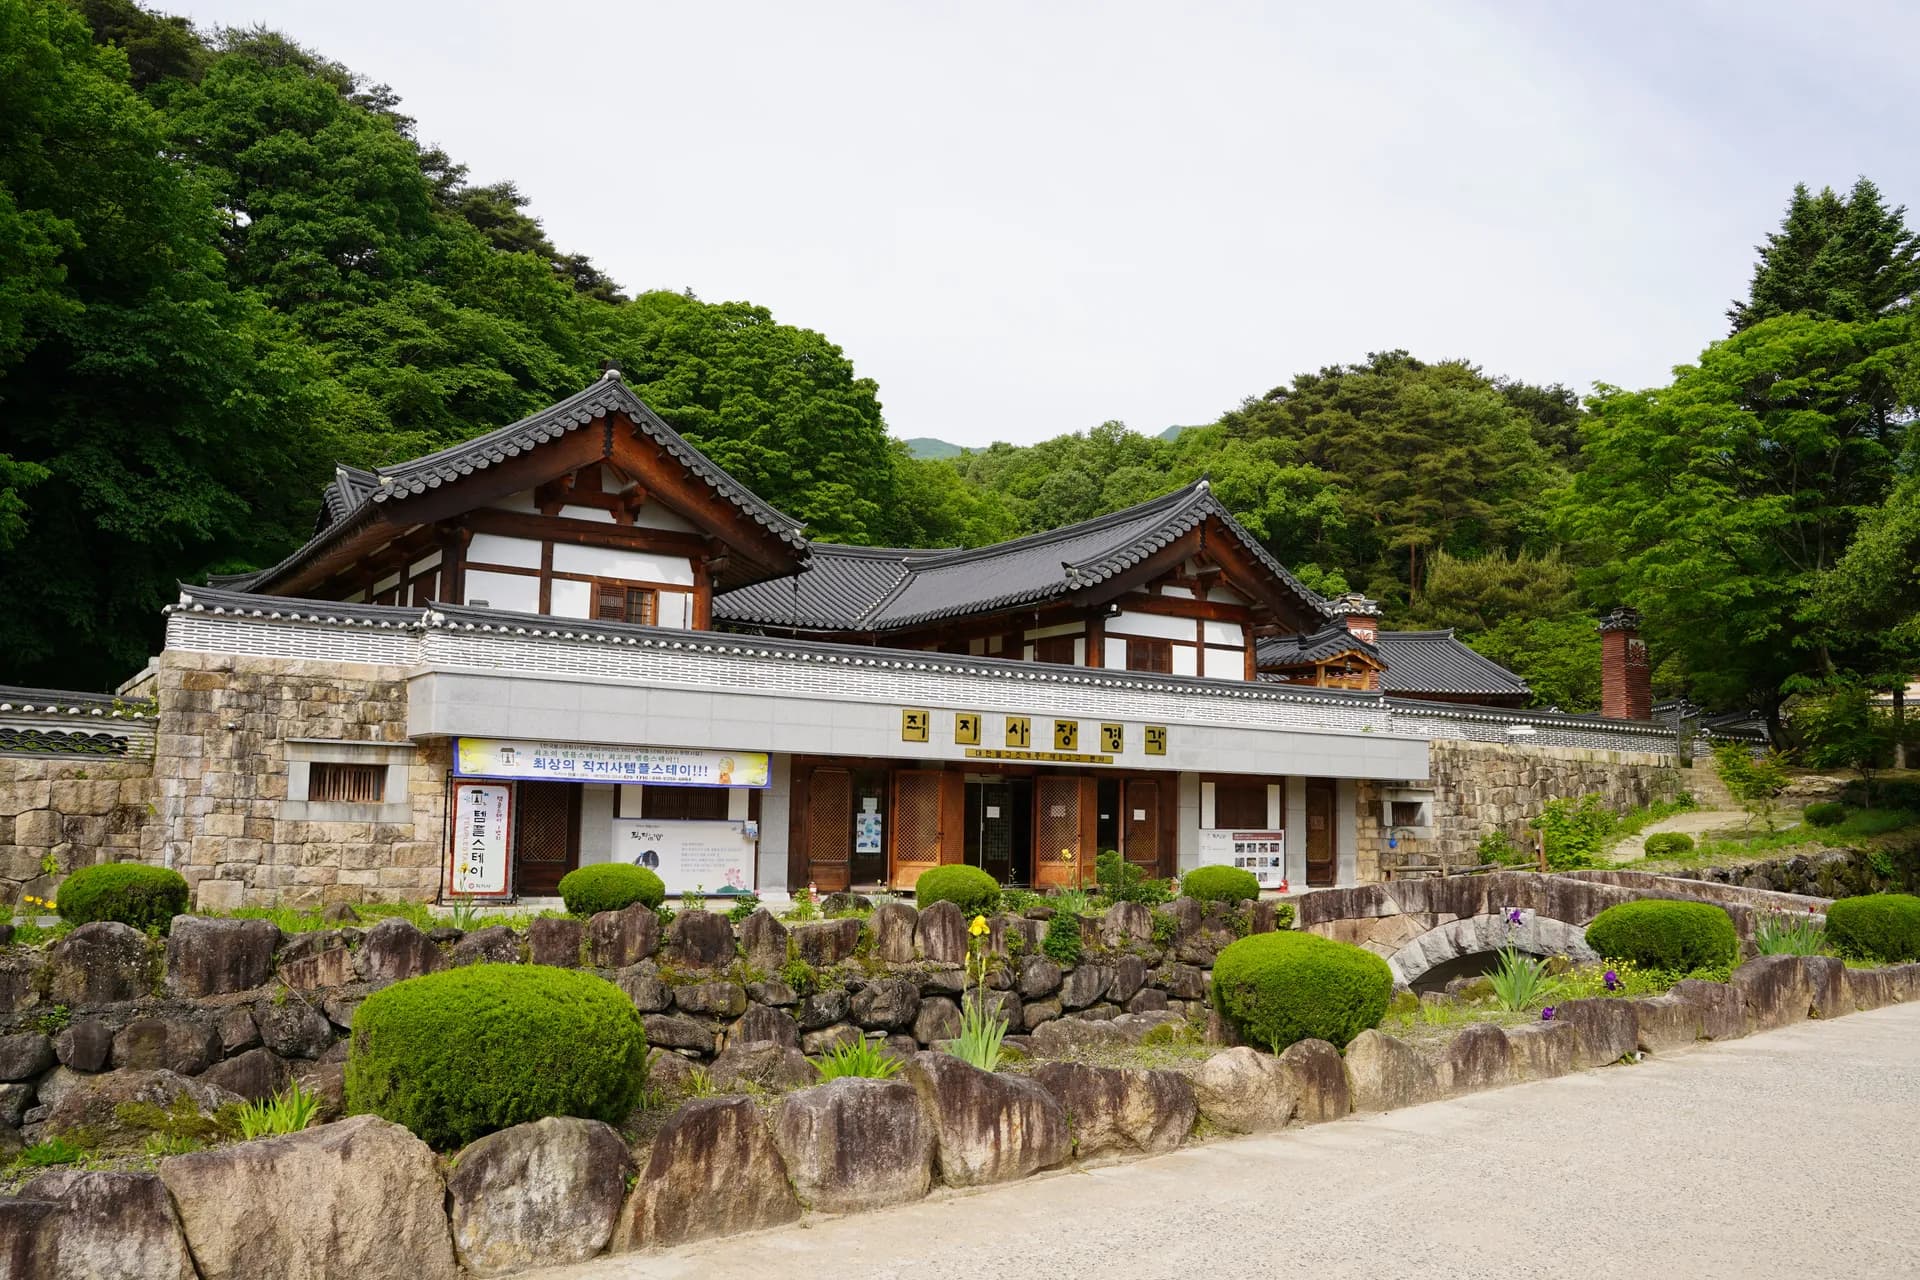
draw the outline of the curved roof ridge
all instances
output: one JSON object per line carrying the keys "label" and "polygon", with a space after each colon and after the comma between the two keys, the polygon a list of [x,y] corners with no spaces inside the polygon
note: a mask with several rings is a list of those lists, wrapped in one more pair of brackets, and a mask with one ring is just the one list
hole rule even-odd
{"label": "curved roof ridge", "polygon": [[935,568],[967,562],[973,559],[1029,549],[1098,532],[1103,529],[1130,522],[1163,508],[1172,509],[1197,492],[1205,492],[1207,482],[1203,479],[1126,508],[1096,516],[1071,524],[973,548],[929,549],[915,567]]}

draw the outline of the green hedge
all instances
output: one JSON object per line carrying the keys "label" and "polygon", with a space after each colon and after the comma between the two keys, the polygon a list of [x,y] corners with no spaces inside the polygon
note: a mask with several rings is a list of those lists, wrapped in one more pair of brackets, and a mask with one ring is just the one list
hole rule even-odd
{"label": "green hedge", "polygon": [[999,909],[1002,888],[992,875],[978,868],[961,864],[934,867],[924,872],[915,881],[915,905],[922,910],[940,901],[952,902],[968,915],[989,914]]}
{"label": "green hedge", "polygon": [[1265,1045],[1277,1054],[1298,1040],[1321,1039],[1343,1049],[1356,1035],[1380,1022],[1394,987],[1392,972],[1384,959],[1362,948],[1305,933],[1283,932],[1249,936],[1232,943],[1217,955],[1213,972],[1213,1004],[1250,1043]]}
{"label": "green hedge", "polygon": [[489,1132],[551,1116],[574,1116],[619,1124],[631,1113],[644,1088],[647,1046],[640,1015],[630,998],[612,983],[588,973],[545,966],[479,964],[408,979],[370,995],[355,1014],[344,1082],[348,1113],[370,1112],[405,1126],[437,1149],[458,1147]]}
{"label": "green hedge", "polygon": [[1651,858],[1668,857],[1686,853],[1694,849],[1694,840],[1689,834],[1675,832],[1664,832],[1648,836],[1644,843],[1645,856]]}
{"label": "green hedge", "polygon": [[558,885],[558,891],[569,913],[576,916],[590,916],[598,912],[623,909],[635,903],[642,903],[651,908],[659,908],[664,901],[666,892],[662,879],[650,869],[630,864],[608,862],[581,867],[563,876]]}
{"label": "green hedge", "polygon": [[1834,827],[1844,821],[1848,812],[1845,804],[1829,801],[1810,804],[1803,809],[1802,816],[1809,825],[1817,827]]}
{"label": "green hedge", "polygon": [[162,933],[169,931],[172,918],[187,911],[190,889],[183,877],[173,870],[136,863],[110,863],[77,869],[60,885],[56,895],[56,909],[61,918],[75,925],[97,921],[116,921],[141,930],[156,929]]}
{"label": "green hedge", "polygon": [[1739,954],[1738,936],[1729,914],[1719,906],[1700,902],[1645,900],[1616,905],[1600,913],[1586,928],[1586,941],[1606,959],[1630,961],[1639,967],[1681,973],[1733,964]]}
{"label": "green hedge", "polygon": [[1251,871],[1225,866],[1202,866],[1188,872],[1182,881],[1182,895],[1201,901],[1226,901],[1257,900],[1260,892],[1258,881]]}
{"label": "green hedge", "polygon": [[1840,899],[1832,903],[1827,912],[1827,936],[1831,944],[1843,954],[1859,959],[1895,963],[1920,961],[1920,896],[1887,893]]}

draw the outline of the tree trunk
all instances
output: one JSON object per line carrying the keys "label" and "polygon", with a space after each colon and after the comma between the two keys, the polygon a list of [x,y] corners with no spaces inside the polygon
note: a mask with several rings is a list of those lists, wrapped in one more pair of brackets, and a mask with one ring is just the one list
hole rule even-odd
{"label": "tree trunk", "polygon": [[1899,771],[1907,768],[1906,748],[1904,726],[1904,715],[1906,686],[1904,681],[1895,685],[1893,692],[1893,712],[1894,744],[1893,767]]}

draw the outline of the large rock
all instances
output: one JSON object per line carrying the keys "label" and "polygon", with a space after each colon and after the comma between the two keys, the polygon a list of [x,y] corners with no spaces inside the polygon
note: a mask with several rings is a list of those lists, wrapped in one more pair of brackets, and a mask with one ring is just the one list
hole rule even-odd
{"label": "large rock", "polygon": [[1669,994],[1634,999],[1638,1046],[1642,1052],[1659,1053],[1689,1047],[1702,1038],[1699,1011],[1693,1004]]}
{"label": "large rock", "polygon": [[493,925],[471,931],[454,944],[448,959],[452,966],[463,966],[476,963],[517,963],[520,957],[520,943],[513,930],[505,925]]}
{"label": "large rock", "polygon": [[445,1189],[433,1151],[402,1127],[364,1114],[316,1129],[163,1160],[158,1171],[173,1199],[202,1280],[455,1280],[457,1273],[444,1203]]}
{"label": "large rock", "polygon": [[250,990],[266,983],[273,972],[273,956],[282,939],[281,931],[272,921],[255,919],[220,919],[183,915],[174,918],[166,945],[166,982],[168,990],[179,997],[194,998]]}
{"label": "large rock", "polygon": [[1290,1045],[1279,1057],[1280,1064],[1290,1076],[1296,1099],[1293,1118],[1303,1123],[1321,1123],[1346,1116],[1352,1109],[1351,1093],[1343,1062],[1338,1050],[1325,1040],[1309,1039]]}
{"label": "large rock", "polygon": [[1069,1011],[1085,1009],[1103,998],[1113,978],[1113,970],[1104,964],[1082,963],[1066,973],[1061,986],[1060,998],[1063,1008]]}
{"label": "large rock", "polygon": [[21,1190],[23,1199],[52,1201],[60,1205],[57,1223],[58,1269],[43,1272],[0,1270],[0,1274],[25,1277],[39,1274],[71,1280],[195,1280],[197,1274],[166,1188],[158,1177],[150,1173],[60,1171],[38,1177]]}
{"label": "large rock", "polygon": [[1059,991],[1063,980],[1063,971],[1058,963],[1045,955],[1025,956],[1020,962],[1019,977],[1016,989],[1024,1001],[1044,1000]]}
{"label": "large rock", "polygon": [[55,1066],[56,1058],[53,1042],[44,1034],[35,1030],[0,1036],[0,1081],[22,1081],[36,1076]]}
{"label": "large rock", "polygon": [[233,1006],[221,1012],[216,1021],[216,1029],[220,1037],[222,1054],[231,1055],[259,1045],[260,1039],[258,1026],[250,1010],[244,1006]]}
{"label": "large rock", "polygon": [[748,1005],[743,1014],[729,1030],[728,1045],[768,1042],[795,1049],[799,1042],[799,1026],[793,1017],[775,1008],[756,1003]]}
{"label": "large rock", "polygon": [[797,1220],[802,1211],[784,1162],[752,1102],[743,1098],[713,1098],[690,1101],[673,1114],[655,1137],[647,1163],[623,1208],[611,1244],[615,1252],[650,1246],[671,1246],[728,1234],[777,1226]]}
{"label": "large rock", "polygon": [[643,1016],[642,1022],[648,1045],[664,1048],[692,1050],[704,1056],[713,1054],[715,1043],[714,1031],[691,1017],[667,1014],[649,1014]]}
{"label": "large rock", "polygon": [[0,1275],[12,1280],[58,1280],[61,1276],[59,1250],[60,1203],[52,1200],[0,1197]]}
{"label": "large rock", "polygon": [[223,1106],[244,1101],[238,1095],[203,1080],[184,1077],[167,1070],[143,1071],[127,1070],[80,1078],[52,1103],[45,1124],[49,1135],[58,1136],[83,1131],[102,1150],[137,1149],[154,1130],[144,1114],[149,1106],[166,1112],[210,1116]]}
{"label": "large rock", "polygon": [[800,1046],[805,1055],[817,1056],[829,1053],[846,1044],[857,1043],[865,1038],[859,1028],[850,1024],[843,1023],[803,1033]]}
{"label": "large rock", "polygon": [[1574,1071],[1580,1048],[1580,1035],[1572,1025],[1556,1022],[1538,1022],[1505,1029],[1515,1080],[1530,1080],[1557,1077]]}
{"label": "large rock", "polygon": [[203,1024],[174,1019],[147,1018],[131,1022],[115,1036],[111,1063],[115,1069],[166,1070],[183,1075],[197,1075],[222,1057],[223,1047],[218,1031]]}
{"label": "large rock", "polygon": [[106,1024],[96,1019],[78,1019],[60,1031],[54,1041],[55,1054],[60,1063],[77,1071],[91,1072],[105,1070],[111,1057],[113,1034]]}
{"label": "large rock", "polygon": [[787,983],[777,978],[771,978],[746,984],[749,1001],[779,1008],[791,1008],[799,1003],[799,997]]}
{"label": "large rock", "polygon": [[433,972],[446,967],[446,956],[426,935],[409,921],[399,917],[388,917],[368,931],[359,952],[358,961],[361,978],[371,983],[392,983]]}
{"label": "large rock", "polygon": [[1150,972],[1148,979],[1152,985],[1164,991],[1171,999],[1188,1000],[1201,1000],[1206,998],[1208,993],[1207,973],[1196,967],[1184,964],[1168,964]]}
{"label": "large rock", "polygon": [[673,990],[675,1008],[687,1013],[704,1014],[728,1018],[737,1017],[746,1011],[747,1001],[744,988],[738,983],[723,979],[680,985]]}
{"label": "large rock", "polygon": [[1789,955],[1758,956],[1734,971],[1730,984],[1739,994],[1744,1006],[1748,1031],[1763,1031],[1790,1025],[1808,1018],[1813,1005],[1813,991],[1800,957]]}
{"label": "large rock", "polygon": [[319,990],[337,988],[356,981],[358,977],[350,930],[307,933],[298,937],[280,949],[278,975],[287,986],[299,991]]}
{"label": "large rock", "polygon": [[80,925],[50,948],[45,972],[48,1002],[76,1007],[131,1001],[153,993],[159,966],[147,935],[118,922],[97,921]]}
{"label": "large rock", "polygon": [[1854,1012],[1855,1008],[1845,965],[1840,959],[1830,956],[1806,956],[1800,958],[1810,987],[1813,1016],[1823,1019],[1837,1018]]}
{"label": "large rock", "polygon": [[1357,1113],[1393,1110],[1427,1101],[1436,1095],[1437,1089],[1432,1066],[1419,1052],[1403,1042],[1376,1029],[1369,1029],[1360,1033],[1347,1047],[1345,1061],[1352,1094],[1353,1110]]}
{"label": "large rock", "polygon": [[320,1057],[335,1041],[334,1027],[326,1015],[298,994],[278,992],[255,1001],[253,1014],[264,1045],[283,1057],[312,1059]]}
{"label": "large rock", "polygon": [[856,1023],[865,1029],[894,1031],[911,1026],[919,1009],[920,997],[918,983],[908,978],[885,978],[870,982],[852,997],[851,1016]]}
{"label": "large rock", "polygon": [[1199,1110],[1215,1125],[1230,1132],[1245,1133],[1265,1132],[1283,1128],[1293,1116],[1300,1097],[1294,1073],[1275,1056],[1247,1047],[1238,1047],[1213,1055],[1193,1074],[1193,1086]]}
{"label": "large rock", "polygon": [[1884,969],[1846,969],[1844,973],[1850,1000],[1856,1010],[1869,1010],[1884,1007],[1899,1001],[1900,996],[1889,974]]}
{"label": "large rock", "polygon": [[675,916],[663,955],[664,960],[681,967],[696,969],[715,969],[729,967],[737,957],[735,939],[731,924],[725,916],[701,910],[686,910]]}
{"label": "large rock", "polygon": [[531,963],[566,968],[579,967],[584,927],[579,920],[568,917],[537,917],[528,924],[529,959]]}
{"label": "large rock", "polygon": [[626,993],[641,1013],[657,1013],[669,1009],[673,1002],[673,990],[660,978],[656,964],[651,961],[644,961],[621,971],[615,975],[616,984]]}
{"label": "large rock", "polygon": [[1666,994],[1690,1007],[1698,1023],[1700,1037],[1709,1040],[1721,1040],[1739,1038],[1747,1033],[1744,997],[1730,984],[1688,979],[1675,984]]}
{"label": "large rock", "polygon": [[937,1144],[937,1164],[943,1180],[953,1186],[973,1186],[1015,1180],[1064,1162],[1072,1152],[1072,1139],[1064,1110],[1051,1093],[1030,1079],[979,1070],[958,1058],[943,1052],[921,1052],[911,1057],[905,1070],[934,1122]]}
{"label": "large rock", "polygon": [[930,963],[962,964],[967,956],[968,919],[955,903],[942,901],[933,904],[918,913],[916,924],[916,946],[922,957]]}
{"label": "large rock", "polygon": [[456,1257],[471,1275],[492,1276],[582,1261],[597,1254],[609,1239],[621,1208],[630,1161],[626,1145],[615,1131],[600,1121],[551,1117],[486,1135],[460,1151],[446,1186],[452,1238]]}
{"label": "large rock", "polygon": [[1138,956],[1122,955],[1115,958],[1110,965],[1112,976],[1103,998],[1117,1005],[1125,1006],[1138,993],[1144,988],[1147,970],[1144,962]]}
{"label": "large rock", "polygon": [[1553,1020],[1573,1027],[1578,1037],[1578,1049],[1575,1061],[1576,1070],[1613,1064],[1638,1051],[1639,1037],[1634,1002],[1626,999],[1598,997],[1562,1003],[1556,1006]]}
{"label": "large rock", "polygon": [[1127,1031],[1110,1020],[1095,1020],[1073,1017],[1057,1017],[1033,1028],[1031,1037],[1037,1053],[1050,1056],[1068,1056],[1084,1050],[1124,1046],[1130,1042]]}
{"label": "large rock", "polygon": [[799,957],[814,968],[827,968],[853,959],[859,944],[862,922],[856,918],[848,918],[798,925],[791,930],[789,936]]}
{"label": "large rock", "polygon": [[843,987],[833,986],[805,997],[800,1003],[796,1017],[799,1026],[803,1032],[821,1029],[844,1021],[848,1015],[851,1003],[850,996]]}
{"label": "large rock", "polygon": [[713,1088],[720,1092],[736,1092],[749,1085],[763,1090],[778,1092],[815,1084],[820,1079],[817,1070],[797,1047],[766,1040],[730,1042],[709,1068],[708,1079]]}
{"label": "large rock", "polygon": [[659,916],[645,904],[636,902],[621,910],[596,913],[588,922],[586,932],[589,965],[600,968],[620,969],[650,958],[658,948],[660,940]]}
{"label": "large rock", "polygon": [[749,965],[766,973],[775,973],[788,961],[788,930],[770,911],[762,907],[757,909],[741,924],[739,941]]}
{"label": "large rock", "polygon": [[869,922],[874,934],[876,958],[885,963],[904,964],[912,962],[915,957],[915,936],[919,914],[913,905],[902,902],[890,902],[874,910]]}
{"label": "large rock", "polygon": [[1031,1078],[1058,1101],[1067,1117],[1077,1156],[1084,1158],[1114,1150],[1156,1154],[1176,1149],[1191,1130],[1198,1110],[1193,1084],[1179,1072],[1135,1070],[1050,1061],[1035,1068]]}
{"label": "large rock", "polygon": [[1144,945],[1152,941],[1153,922],[1151,909],[1143,903],[1121,902],[1110,907],[1100,922],[1100,934],[1109,947],[1118,947],[1130,944]]}
{"label": "large rock", "polygon": [[951,998],[936,996],[923,999],[913,1022],[912,1034],[917,1043],[927,1046],[959,1036],[962,1024],[960,1006]]}
{"label": "large rock", "polygon": [[774,1141],[801,1202],[823,1212],[857,1212],[923,1198],[931,1182],[936,1143],[935,1131],[910,1081],[844,1078],[789,1094],[781,1103],[773,1128]]}
{"label": "large rock", "polygon": [[[1500,1027],[1487,1023],[1469,1024],[1453,1036],[1433,1056],[1433,1071],[1436,1088],[1440,1096],[1453,1096],[1502,1086],[1512,1082],[1514,1075],[1512,1054],[1507,1037]],[[1602,1001],[1617,1004],[1621,1001]]]}
{"label": "large rock", "polygon": [[262,1047],[252,1049],[213,1065],[199,1077],[205,1082],[226,1089],[251,1102],[270,1099],[287,1088],[294,1076],[286,1061],[269,1049]]}

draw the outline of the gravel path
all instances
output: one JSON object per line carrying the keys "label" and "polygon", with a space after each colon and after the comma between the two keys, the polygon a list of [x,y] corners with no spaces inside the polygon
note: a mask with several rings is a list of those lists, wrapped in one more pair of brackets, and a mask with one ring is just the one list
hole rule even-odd
{"label": "gravel path", "polygon": [[1615,865],[1626,864],[1645,858],[1645,838],[1657,833],[1676,832],[1692,835],[1698,844],[1702,835],[1740,828],[1748,821],[1749,814],[1736,810],[1705,809],[1682,812],[1650,824],[1639,832],[1624,838],[1600,855]]}
{"label": "gravel path", "polygon": [[1257,1138],[1222,1141],[1153,1159],[1055,1175],[966,1195],[944,1194],[914,1206],[537,1273],[542,1280],[743,1280],[768,1276],[918,1280],[1204,1280],[1271,1276],[1443,1280],[1710,1278],[1840,1280],[1920,1275],[1920,1004],[1909,1004],[1466,1098]]}

